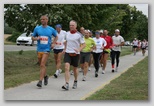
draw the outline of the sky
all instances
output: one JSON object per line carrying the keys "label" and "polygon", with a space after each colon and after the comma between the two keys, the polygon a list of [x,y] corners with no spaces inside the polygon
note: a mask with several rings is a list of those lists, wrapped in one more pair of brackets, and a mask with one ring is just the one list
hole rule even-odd
{"label": "sky", "polygon": [[131,6],[136,6],[137,10],[142,11],[144,15],[145,14],[148,18],[148,4],[128,4]]}

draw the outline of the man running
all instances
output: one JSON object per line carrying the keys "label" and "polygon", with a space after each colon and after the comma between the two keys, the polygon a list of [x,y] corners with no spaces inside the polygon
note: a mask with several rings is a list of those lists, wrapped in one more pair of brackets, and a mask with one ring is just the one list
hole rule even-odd
{"label": "man running", "polygon": [[35,27],[33,34],[32,40],[37,40],[37,47],[38,55],[40,66],[40,78],[38,83],[37,84],[38,87],[42,87],[42,81],[44,78],[44,85],[47,85],[48,83],[48,76],[46,74],[46,67],[45,65],[49,56],[49,55],[51,48],[51,44],[52,34],[55,38],[52,44],[52,48],[53,48],[55,43],[57,40],[58,39],[56,30],[53,28],[47,25],[48,23],[48,17],[46,15],[42,15],[44,16],[41,16],[41,23],[42,25]]}
{"label": "man running", "polygon": [[64,44],[66,35],[66,31],[62,30],[62,26],[59,24],[57,24],[56,27],[57,33],[58,31],[57,37],[58,35],[58,39],[53,50],[54,51],[54,55],[56,66],[56,71],[54,75],[55,78],[57,78],[62,71],[61,68],[61,62],[62,56],[64,52],[63,49],[64,51]]}
{"label": "man running", "polygon": [[83,35],[77,31],[77,22],[73,20],[72,21],[71,20],[69,24],[70,28],[70,31],[67,32],[66,37],[66,42],[65,47],[66,51],[64,56],[65,70],[65,85],[61,87],[63,88],[61,89],[69,90],[69,83],[70,75],[69,71],[70,69],[70,65],[74,66],[73,67],[74,77],[74,83],[72,88],[75,89],[77,88],[77,84],[78,70],[77,70],[79,58],[80,51],[85,47],[85,42],[83,38]]}
{"label": "man running", "polygon": [[102,74],[105,74],[105,70],[107,63],[108,58],[111,50],[110,49],[112,48],[113,42],[111,36],[108,35],[108,31],[106,30],[104,30],[103,33],[104,34],[100,37],[104,38],[107,43],[107,44],[104,48],[103,53],[101,57],[101,62],[103,65],[102,70]]}
{"label": "man running", "polygon": [[86,81],[86,77],[88,70],[89,64],[88,66],[89,63],[91,52],[93,49],[93,47],[94,49],[96,45],[94,40],[90,37],[89,38],[89,34],[88,30],[85,30],[85,34],[84,38],[86,46],[84,49],[83,48],[80,54],[80,63],[83,68],[83,77],[82,81]]}
{"label": "man running", "polygon": [[137,39],[135,37],[132,43],[133,44],[133,48],[134,56],[135,56],[137,51],[138,45],[139,44]]}
{"label": "man running", "polygon": [[100,32],[96,31],[95,34],[95,36],[97,37],[93,38],[96,44],[96,47],[93,51],[94,67],[95,67],[95,77],[98,77],[99,65],[100,62],[99,62],[101,54],[102,54],[104,48],[107,44],[105,40],[103,40],[105,39],[100,37]]}
{"label": "man running", "polygon": [[147,43],[145,39],[141,42],[142,55],[145,56],[146,49]]}
{"label": "man running", "polygon": [[[112,68],[112,72],[116,71],[117,73],[119,64],[119,59],[121,51],[121,46],[125,45],[124,44],[124,40],[122,36],[120,34],[120,30],[118,29],[115,30],[115,34],[116,35],[112,36],[113,44],[114,45],[111,52],[111,60]],[[115,61],[115,57],[116,59],[116,69],[114,69]]]}

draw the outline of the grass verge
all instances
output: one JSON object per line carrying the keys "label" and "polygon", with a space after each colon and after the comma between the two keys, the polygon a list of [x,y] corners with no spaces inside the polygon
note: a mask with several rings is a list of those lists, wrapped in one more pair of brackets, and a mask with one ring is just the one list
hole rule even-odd
{"label": "grass verge", "polygon": [[[39,71],[40,73],[39,67],[40,66],[36,65],[37,61],[37,56],[36,51],[23,51],[21,54],[21,51],[14,51],[8,52],[10,51],[5,51],[4,54],[4,89],[11,88],[9,87],[14,87],[24,83],[28,83],[32,81],[40,79],[39,78]],[[47,73],[49,76],[53,75],[56,69],[55,64],[53,53],[51,53],[48,60]],[[127,55],[129,51],[130,54],[131,53],[129,47],[123,47],[122,50],[122,55]],[[63,63],[62,64],[62,68],[64,71],[64,63]],[[62,61],[63,62],[63,59]]]}
{"label": "grass verge", "polygon": [[132,67],[130,68],[124,73],[119,77],[112,81],[101,90],[90,96],[91,97],[86,98],[86,100],[148,100],[148,57],[147,57]]}

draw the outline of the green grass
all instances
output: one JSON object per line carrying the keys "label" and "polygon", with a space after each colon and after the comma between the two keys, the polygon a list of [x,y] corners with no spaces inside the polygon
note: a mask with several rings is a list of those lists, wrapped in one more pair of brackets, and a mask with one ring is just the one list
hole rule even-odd
{"label": "green grass", "polygon": [[112,81],[102,89],[89,97],[85,100],[148,100],[148,57],[147,57],[135,65],[131,68],[130,68],[124,73],[119,77]]}
{"label": "green grass", "polygon": [[[20,55],[21,51],[17,51],[11,52],[5,51],[4,54],[4,89],[17,86],[24,83],[28,83],[32,81],[40,79],[39,78],[39,71],[40,73],[39,67],[40,66],[36,65],[37,61],[37,56],[36,51],[23,51],[22,55]],[[49,75],[53,75],[56,69],[55,64],[53,53],[51,53],[48,60],[47,73]],[[123,47],[122,50],[122,55],[127,55],[130,50],[128,47]],[[62,69],[64,70],[64,62],[62,65]]]}
{"label": "green grass", "polygon": [[[22,55],[19,54],[19,50],[18,52],[11,52],[5,51],[4,54],[4,89],[17,86],[24,83],[28,83],[32,81],[40,79],[39,78],[39,71],[40,73],[39,67],[40,66],[36,65],[37,61],[37,55],[36,51],[23,51]],[[56,69],[54,60],[53,53],[51,53],[49,57],[47,67],[47,71],[48,75],[53,75]]]}
{"label": "green grass", "polygon": [[122,49],[120,56],[123,56],[128,55],[132,53],[132,46],[122,46],[121,50]]}

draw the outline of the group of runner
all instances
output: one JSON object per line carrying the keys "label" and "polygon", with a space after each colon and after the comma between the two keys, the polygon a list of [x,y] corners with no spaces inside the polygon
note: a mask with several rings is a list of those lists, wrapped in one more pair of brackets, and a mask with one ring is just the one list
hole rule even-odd
{"label": "group of runner", "polygon": [[134,55],[135,56],[138,50],[139,51],[141,48],[142,50],[142,54],[144,57],[147,47],[148,49],[148,41],[145,39],[142,40],[144,41],[139,40],[136,38],[134,38],[133,43],[132,41]]}
{"label": "group of runner", "polygon": [[[73,20],[70,21],[69,24],[70,31],[66,32],[67,31],[62,30],[62,26],[58,23],[55,27],[55,29],[49,26],[48,25],[48,18],[46,15],[42,15],[44,16],[41,16],[41,24],[43,25],[37,26],[35,28],[33,34],[32,40],[37,40],[37,47],[38,57],[40,65],[40,78],[37,84],[38,87],[42,87],[42,82],[44,78],[44,85],[48,85],[48,78],[49,78],[46,74],[46,65],[45,65],[48,59],[51,49],[53,49],[54,53],[55,60],[56,66],[56,71],[54,75],[56,79],[62,71],[61,68],[61,61],[64,54],[65,74],[65,83],[62,87],[62,89],[69,90],[70,71],[70,67],[72,66],[74,77],[73,89],[77,89],[78,74],[78,70],[79,60],[80,62],[80,66],[83,71],[83,77],[82,81],[86,81],[86,76],[90,67],[93,62],[95,70],[94,76],[98,78],[98,72],[101,64],[102,68],[102,74],[105,74],[106,64],[107,66],[107,60],[110,55],[111,59],[111,64],[112,68],[111,72],[113,72],[118,71],[120,52],[121,54],[121,48],[124,44],[124,40],[122,36],[120,34],[120,30],[116,28],[114,36],[109,36],[107,30],[97,30],[95,33],[95,37],[92,36],[93,33],[89,30],[85,30],[84,27],[80,27],[80,32],[77,31],[77,22]],[[53,41],[52,40],[52,36],[54,36],[55,37]],[[115,64],[115,59],[116,61],[116,67]]]}

